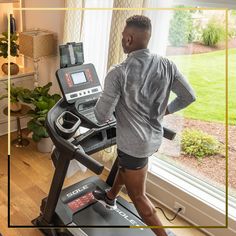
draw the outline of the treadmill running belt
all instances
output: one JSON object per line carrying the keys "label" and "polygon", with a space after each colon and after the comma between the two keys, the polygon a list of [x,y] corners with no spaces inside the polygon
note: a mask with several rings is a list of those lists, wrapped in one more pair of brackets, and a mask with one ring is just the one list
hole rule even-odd
{"label": "treadmill running belt", "polygon": [[[73,223],[79,226],[115,226],[113,227],[121,226],[125,227],[130,226],[140,226],[145,225],[135,215],[125,209],[122,205],[117,202],[117,210],[109,210],[104,207],[100,203],[96,202],[95,204],[91,205],[73,216]],[[84,228],[82,227],[80,228],[90,236],[94,235],[95,236],[123,236],[131,235],[129,236],[136,235],[146,235],[150,236],[154,235],[150,229],[142,228],[133,229],[123,228],[118,228],[120,229],[114,228]]]}

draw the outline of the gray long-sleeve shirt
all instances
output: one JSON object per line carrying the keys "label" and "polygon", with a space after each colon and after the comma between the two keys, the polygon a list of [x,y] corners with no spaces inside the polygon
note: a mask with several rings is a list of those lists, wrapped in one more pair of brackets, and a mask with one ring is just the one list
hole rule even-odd
{"label": "gray long-sleeve shirt", "polygon": [[[110,70],[105,79],[104,89],[95,107],[95,116],[100,123],[103,123],[109,119],[115,110],[117,122],[117,148],[129,155],[137,157],[146,157],[151,155],[156,152],[161,144],[163,134],[162,121],[167,107],[170,114],[173,113],[187,106],[195,100],[194,92],[189,84],[178,70],[175,64],[166,58],[151,54],[148,49],[142,49],[130,53],[125,61]],[[172,91],[178,96],[168,105],[169,94]]]}

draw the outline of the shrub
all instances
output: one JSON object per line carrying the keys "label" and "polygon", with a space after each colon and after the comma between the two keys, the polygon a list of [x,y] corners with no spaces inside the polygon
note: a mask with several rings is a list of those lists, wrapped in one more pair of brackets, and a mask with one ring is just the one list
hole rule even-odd
{"label": "shrub", "polygon": [[229,38],[235,38],[236,36],[236,29],[234,28],[229,28],[228,34]]}
{"label": "shrub", "polygon": [[194,129],[185,129],[182,134],[181,143],[182,151],[186,154],[196,157],[197,159],[201,159],[207,156],[210,156],[219,153],[221,148],[221,144],[220,143],[215,137],[208,134],[202,131]]}
{"label": "shrub", "polygon": [[169,39],[170,44],[173,46],[183,46],[188,43],[193,41],[194,38],[193,33],[193,21],[190,12],[186,10],[177,10],[176,12],[175,10],[173,17],[170,22]]}
{"label": "shrub", "polygon": [[205,29],[203,29],[202,38],[205,45],[209,46],[213,46],[217,44],[219,42],[224,38],[225,34],[224,26],[213,20],[207,24],[207,25]]}

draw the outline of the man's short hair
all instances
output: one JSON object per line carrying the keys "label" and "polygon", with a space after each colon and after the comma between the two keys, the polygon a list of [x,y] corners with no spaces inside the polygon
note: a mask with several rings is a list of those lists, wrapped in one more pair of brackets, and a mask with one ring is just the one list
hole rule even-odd
{"label": "man's short hair", "polygon": [[130,17],[126,20],[126,26],[129,27],[136,27],[140,29],[147,30],[151,30],[151,21],[148,17],[141,15],[134,15]]}

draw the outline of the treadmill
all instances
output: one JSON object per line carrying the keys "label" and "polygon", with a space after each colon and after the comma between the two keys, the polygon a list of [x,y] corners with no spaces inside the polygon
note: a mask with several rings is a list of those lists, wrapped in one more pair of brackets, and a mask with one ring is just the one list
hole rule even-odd
{"label": "treadmill", "polygon": [[[114,115],[108,123],[102,124],[98,123],[94,114],[94,107],[102,91],[100,83],[95,69],[92,64],[81,64],[59,69],[56,74],[63,96],[63,97],[48,113],[46,121],[47,130],[55,146],[52,155],[55,170],[48,196],[42,200],[40,211],[40,215],[31,222],[36,226],[46,235],[54,236],[58,235],[91,236],[136,236],[141,235],[152,236],[155,234],[148,228],[141,228],[145,226],[132,203],[128,202],[119,195],[117,199],[117,209],[112,211],[107,209],[93,198],[92,191],[98,188],[105,189],[112,187],[118,168],[118,163],[116,159],[108,176],[106,181],[101,180],[98,175],[102,173],[104,166],[89,155],[116,144],[116,120]],[[78,161],[97,175],[82,180],[64,189],[62,189],[70,161],[74,159]],[[176,134],[170,130],[164,128],[164,136],[172,140]],[[82,128],[87,131],[79,134],[76,132]],[[139,226],[139,228],[129,228],[133,226]]]}

